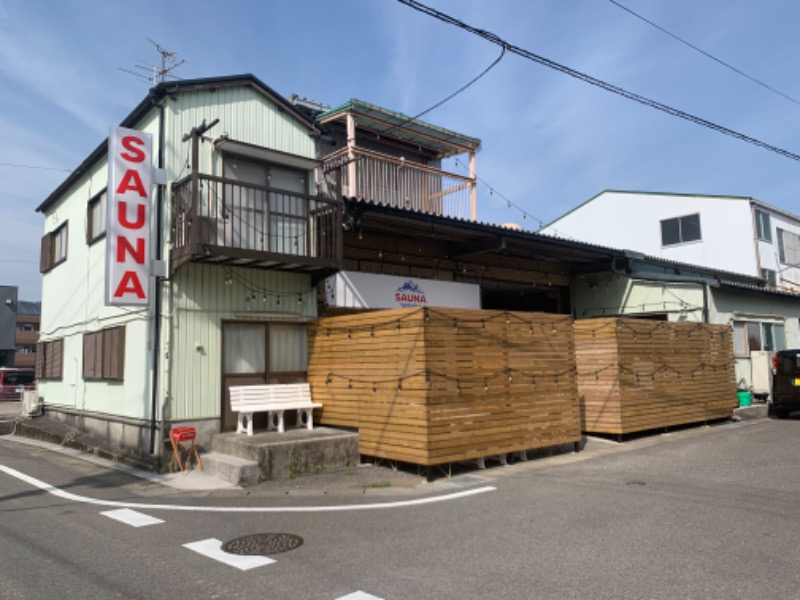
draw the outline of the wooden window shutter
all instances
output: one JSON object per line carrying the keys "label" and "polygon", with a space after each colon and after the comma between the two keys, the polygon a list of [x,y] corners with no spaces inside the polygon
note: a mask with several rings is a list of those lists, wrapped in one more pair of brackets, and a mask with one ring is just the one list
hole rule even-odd
{"label": "wooden window shutter", "polygon": [[100,379],[102,376],[102,354],[101,335],[97,333],[86,333],[83,338],[83,375],[84,379]]}
{"label": "wooden window shutter", "polygon": [[41,273],[46,272],[52,265],[52,245],[53,237],[50,232],[41,238],[40,268]]}
{"label": "wooden window shutter", "polygon": [[35,376],[38,380],[45,376],[45,343],[37,343],[36,348]]}
{"label": "wooden window shutter", "polygon": [[125,335],[125,326],[105,330],[102,332],[103,336],[102,345],[103,362],[102,369],[104,379],[109,379],[122,381],[124,377]]}
{"label": "wooden window shutter", "polygon": [[48,376],[53,379],[61,379],[63,372],[63,339],[62,339],[49,342],[49,348],[52,348],[52,353],[48,352],[46,371],[48,372]]}

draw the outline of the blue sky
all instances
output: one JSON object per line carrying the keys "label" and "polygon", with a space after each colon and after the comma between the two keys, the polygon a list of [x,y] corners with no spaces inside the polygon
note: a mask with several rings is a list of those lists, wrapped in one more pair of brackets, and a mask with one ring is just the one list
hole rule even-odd
{"label": "blue sky", "polygon": [[[253,73],[281,94],[296,94],[335,106],[353,97],[411,115],[430,107],[472,79],[498,56],[499,48],[468,33],[421,14],[393,0],[243,0],[233,5],[197,0],[122,2],[114,0],[0,0],[0,171],[4,185],[0,201],[0,285],[17,285],[21,299],[38,300],[41,292],[38,257],[44,219],[34,209],[106,136],[110,125],[117,124],[146,95],[148,85],[118,69],[159,60],[148,36],[187,61],[176,73],[184,78]],[[797,187],[800,163],[626,100],[509,53],[477,83],[424,118],[430,122],[483,140],[477,159],[480,221],[495,223],[516,221],[532,231],[605,189],[750,196],[798,214]],[[511,43],[608,82],[799,154],[800,106],[736,74],[683,45],[606,0],[427,0],[426,4],[496,34]],[[622,4],[781,92],[799,100],[800,4],[790,0],[669,0],[619,0]],[[526,217],[502,197],[525,210]]]}

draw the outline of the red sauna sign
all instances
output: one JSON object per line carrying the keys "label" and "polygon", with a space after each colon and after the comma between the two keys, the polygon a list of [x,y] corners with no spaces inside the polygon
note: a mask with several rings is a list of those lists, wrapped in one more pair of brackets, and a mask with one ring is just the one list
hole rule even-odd
{"label": "red sauna sign", "polygon": [[147,305],[149,296],[150,262],[150,224],[152,181],[152,135],[134,130],[122,128],[112,128],[109,138],[108,154],[109,160],[109,175],[107,193],[107,220],[106,277],[105,293],[107,305]]}

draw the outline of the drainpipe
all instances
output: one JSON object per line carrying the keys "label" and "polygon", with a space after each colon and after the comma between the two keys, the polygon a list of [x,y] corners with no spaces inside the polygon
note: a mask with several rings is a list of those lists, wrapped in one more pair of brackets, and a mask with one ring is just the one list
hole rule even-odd
{"label": "drainpipe", "polygon": [[[150,440],[149,454],[156,454],[156,432],[158,428],[157,420],[159,377],[161,332],[162,292],[161,287],[163,279],[157,275],[154,293],[154,306],[153,357],[153,371],[151,409]],[[163,201],[164,185],[158,185],[156,197],[156,244],[155,261],[161,262],[163,258],[162,242],[163,210]],[[164,117],[165,111],[163,103],[157,104],[159,113],[158,169],[164,169],[164,134],[165,126]],[[163,418],[161,424],[163,430]]]}

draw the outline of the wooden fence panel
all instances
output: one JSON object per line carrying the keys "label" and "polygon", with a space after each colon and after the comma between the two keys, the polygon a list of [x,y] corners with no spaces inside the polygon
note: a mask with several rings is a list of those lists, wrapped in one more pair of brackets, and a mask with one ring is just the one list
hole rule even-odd
{"label": "wooden fence panel", "polygon": [[589,433],[621,434],[730,417],[737,404],[731,329],[725,325],[641,320],[637,319],[606,318],[584,320],[575,322],[575,343],[578,386],[581,400],[582,428]]}
{"label": "wooden fence panel", "polygon": [[322,318],[311,327],[309,359],[309,380],[315,401],[321,402],[320,423],[358,428],[361,454],[424,465],[434,465],[580,441],[580,424],[571,316],[531,313],[428,308],[414,308]]}

